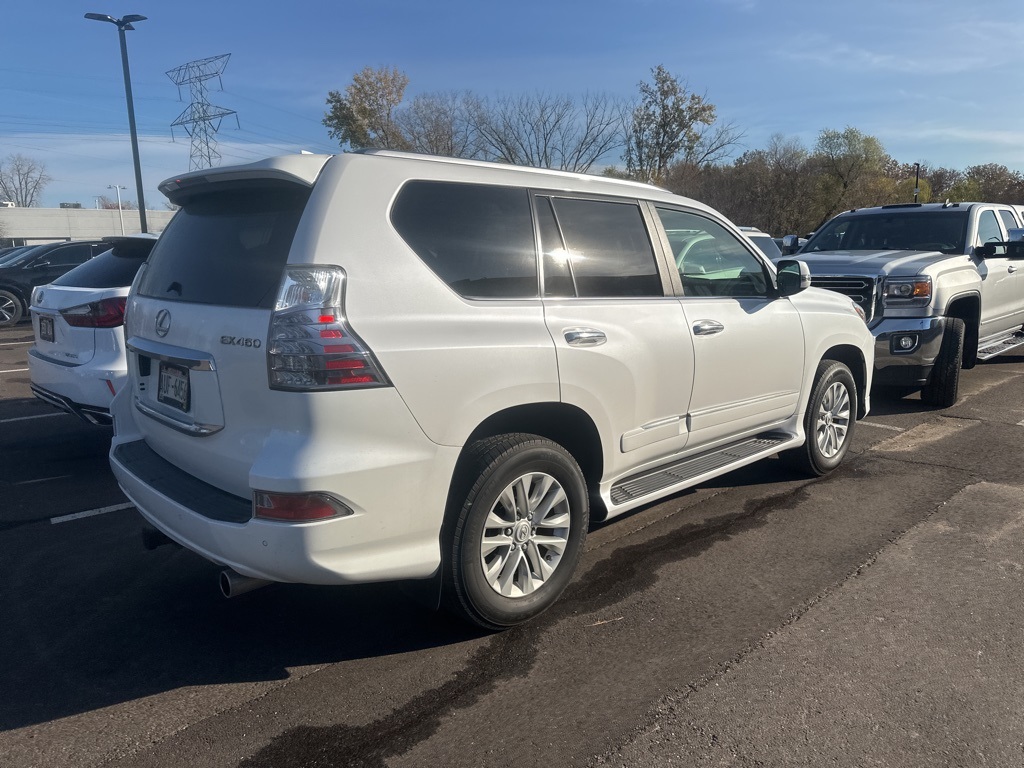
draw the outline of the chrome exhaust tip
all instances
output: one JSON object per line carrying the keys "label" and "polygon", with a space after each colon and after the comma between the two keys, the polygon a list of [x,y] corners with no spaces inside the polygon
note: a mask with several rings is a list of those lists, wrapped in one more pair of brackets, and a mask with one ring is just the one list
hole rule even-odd
{"label": "chrome exhaust tip", "polygon": [[225,598],[233,598],[246,593],[265,586],[271,583],[271,581],[244,576],[231,569],[225,569],[220,572],[218,581],[221,592]]}

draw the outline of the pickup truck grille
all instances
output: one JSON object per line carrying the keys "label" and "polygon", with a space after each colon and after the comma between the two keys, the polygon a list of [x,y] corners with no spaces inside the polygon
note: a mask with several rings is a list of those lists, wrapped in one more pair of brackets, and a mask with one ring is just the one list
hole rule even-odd
{"label": "pickup truck grille", "polygon": [[812,276],[811,285],[837,292],[847,296],[862,308],[869,323],[874,319],[876,303],[878,295],[876,279],[871,277],[855,276]]}

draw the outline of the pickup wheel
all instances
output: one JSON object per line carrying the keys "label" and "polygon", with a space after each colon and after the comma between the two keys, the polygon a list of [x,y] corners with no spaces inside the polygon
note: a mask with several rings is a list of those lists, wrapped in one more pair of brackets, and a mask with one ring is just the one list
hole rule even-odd
{"label": "pickup wheel", "polygon": [[943,335],[939,354],[937,358],[928,384],[922,388],[921,399],[926,404],[939,407],[949,407],[955,404],[958,398],[960,372],[963,362],[964,345],[966,330],[964,320],[957,318],[945,318]]}
{"label": "pickup wheel", "polygon": [[484,439],[469,447],[465,464],[465,496],[454,495],[454,504],[462,497],[449,541],[444,593],[447,607],[468,621],[489,630],[501,630],[529,620],[552,605],[568,585],[583,548],[589,522],[589,501],[585,480],[576,460],[561,446],[537,435],[507,434]]}
{"label": "pickup wheel", "polygon": [[19,322],[23,315],[23,307],[20,298],[16,295],[6,290],[0,290],[0,327],[4,326],[13,325]]}
{"label": "pickup wheel", "polygon": [[806,441],[803,446],[782,453],[782,457],[789,465],[802,472],[814,476],[823,476],[838,467],[848,450],[856,423],[857,403],[857,390],[853,376],[848,367],[840,362],[826,359],[819,362],[814,385],[804,418]]}

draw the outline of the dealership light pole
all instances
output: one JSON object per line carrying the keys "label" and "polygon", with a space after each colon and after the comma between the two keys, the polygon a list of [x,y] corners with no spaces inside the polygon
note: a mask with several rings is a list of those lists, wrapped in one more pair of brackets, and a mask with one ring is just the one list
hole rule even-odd
{"label": "dealership light pole", "polygon": [[920,163],[914,163],[915,169],[915,176],[914,199],[914,203],[918,203],[919,185]]}
{"label": "dealership light pole", "polygon": [[120,195],[120,191],[127,188],[119,185],[108,185],[107,189],[115,189],[117,197],[117,203],[120,221],[121,235],[124,236],[125,234],[121,201]]}
{"label": "dealership light pole", "polygon": [[117,19],[109,15],[96,13],[86,13],[85,18],[114,24],[118,29],[128,114],[136,184],[141,232],[146,234],[147,230],[146,212],[144,199],[142,178],[130,77],[125,31],[134,29],[131,23],[146,20],[145,16],[134,14]]}

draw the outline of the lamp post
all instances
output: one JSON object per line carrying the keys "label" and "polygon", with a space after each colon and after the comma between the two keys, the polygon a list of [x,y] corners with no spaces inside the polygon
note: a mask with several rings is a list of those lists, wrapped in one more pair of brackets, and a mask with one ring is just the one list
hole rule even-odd
{"label": "lamp post", "polygon": [[914,203],[918,203],[919,185],[920,163],[914,163],[915,169],[915,176],[914,199]]}
{"label": "lamp post", "polygon": [[120,222],[121,234],[123,237],[125,234],[122,209],[121,203],[120,191],[127,188],[119,185],[108,185],[107,189],[114,189],[116,192],[118,209]]}
{"label": "lamp post", "polygon": [[94,13],[86,13],[85,18],[114,24],[118,29],[128,115],[140,220],[141,233],[148,232],[146,217],[142,178],[130,77],[125,31],[134,29],[131,23],[146,20],[147,17],[135,14],[127,15],[120,19],[116,19],[110,15]]}

